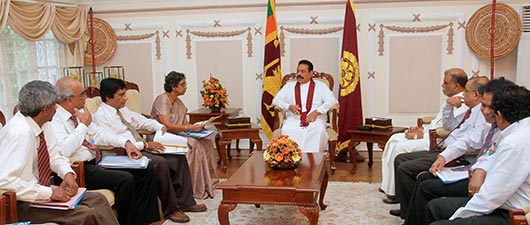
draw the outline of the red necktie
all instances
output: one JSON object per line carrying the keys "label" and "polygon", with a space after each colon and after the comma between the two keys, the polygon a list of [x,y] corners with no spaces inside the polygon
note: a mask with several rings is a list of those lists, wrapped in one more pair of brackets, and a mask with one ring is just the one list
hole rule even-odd
{"label": "red necktie", "polygon": [[43,131],[39,135],[39,137],[40,141],[38,149],[38,160],[39,180],[40,185],[49,186],[51,185],[50,175],[51,177],[50,160],[49,155]]}
{"label": "red necktie", "polygon": [[[84,138],[82,145],[84,146],[90,150],[95,152],[96,156],[95,161],[96,164],[100,161],[101,157],[101,151],[99,147],[89,142],[85,139]],[[78,122],[76,117],[77,116],[73,115],[69,118],[74,124],[74,127],[76,127],[78,126]]]}

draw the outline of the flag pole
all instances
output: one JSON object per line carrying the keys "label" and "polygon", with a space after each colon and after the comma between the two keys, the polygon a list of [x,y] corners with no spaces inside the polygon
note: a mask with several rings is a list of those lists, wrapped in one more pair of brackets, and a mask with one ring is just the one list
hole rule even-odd
{"label": "flag pole", "polygon": [[490,79],[493,80],[495,75],[494,74],[495,69],[493,68],[495,67],[494,63],[495,57],[494,58],[495,39],[495,18],[496,4],[496,0],[493,0],[492,5],[491,27],[490,32],[490,75]]}

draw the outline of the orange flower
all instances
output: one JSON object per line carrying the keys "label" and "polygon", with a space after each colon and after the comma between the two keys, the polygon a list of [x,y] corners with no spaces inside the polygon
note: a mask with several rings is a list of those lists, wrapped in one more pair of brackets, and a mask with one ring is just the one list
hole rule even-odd
{"label": "orange flower", "polygon": [[282,154],[278,154],[275,156],[275,160],[279,162],[281,162],[283,159],[283,155]]}

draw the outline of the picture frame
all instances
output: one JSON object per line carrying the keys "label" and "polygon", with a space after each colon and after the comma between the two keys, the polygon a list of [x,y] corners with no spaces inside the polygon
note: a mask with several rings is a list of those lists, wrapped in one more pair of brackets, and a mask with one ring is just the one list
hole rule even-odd
{"label": "picture frame", "polygon": [[110,78],[110,77],[119,79],[124,80],[125,80],[124,70],[124,66],[120,66],[116,65],[118,66],[105,66],[104,69],[104,78]]}
{"label": "picture frame", "polygon": [[84,87],[86,85],[85,82],[84,76],[85,72],[84,67],[80,67],[80,66],[78,67],[64,67],[63,69],[63,73],[64,77],[71,77],[77,80],[83,84]]}
{"label": "picture frame", "polygon": [[85,87],[92,87],[99,88],[99,84],[100,82],[103,78],[103,73],[101,72],[89,72],[85,73],[84,81],[85,83]]}

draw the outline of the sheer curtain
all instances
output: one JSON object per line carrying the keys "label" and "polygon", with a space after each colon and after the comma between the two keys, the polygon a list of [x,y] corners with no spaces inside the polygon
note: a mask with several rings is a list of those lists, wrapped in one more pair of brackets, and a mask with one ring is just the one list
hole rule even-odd
{"label": "sheer curtain", "polygon": [[7,118],[11,118],[13,109],[18,100],[18,93],[21,87],[28,82],[36,79],[47,81],[54,83],[58,78],[62,77],[62,73],[61,69],[65,66],[64,45],[58,42],[50,30],[43,39],[36,41],[29,41],[19,36],[8,26],[0,34],[0,108]]}

